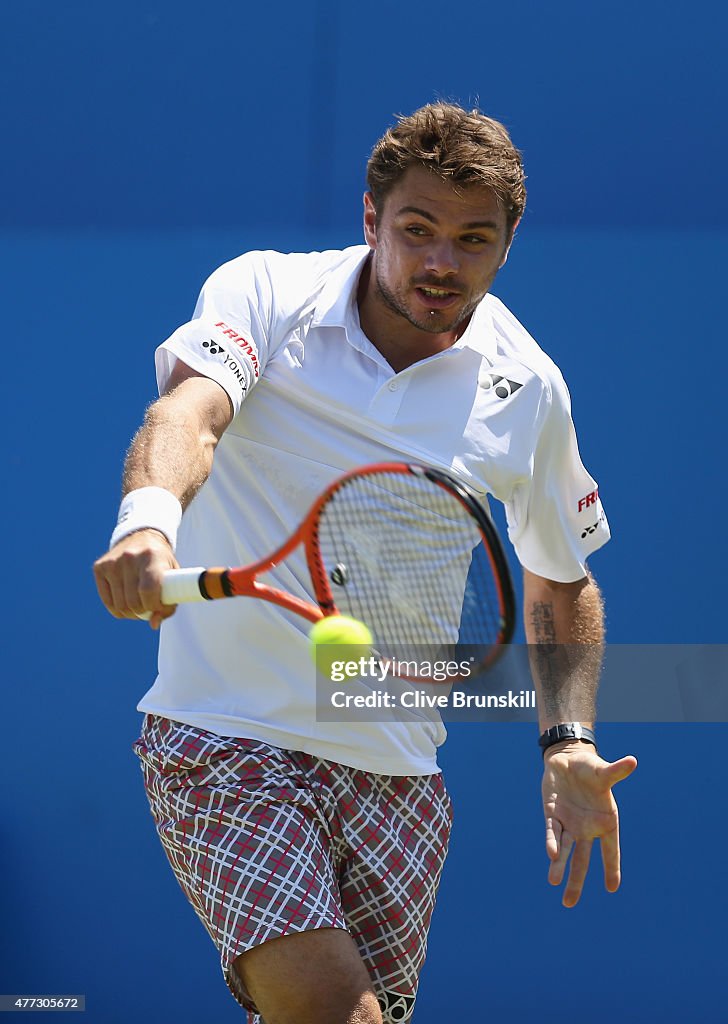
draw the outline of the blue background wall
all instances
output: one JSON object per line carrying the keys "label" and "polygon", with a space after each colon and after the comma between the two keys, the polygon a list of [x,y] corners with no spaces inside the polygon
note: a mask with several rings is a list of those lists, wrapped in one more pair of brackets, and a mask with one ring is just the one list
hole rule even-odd
{"label": "blue background wall", "polygon": [[[216,265],[250,247],[319,248],[358,242],[364,164],[370,147],[393,116],[440,96],[475,103],[505,121],[526,158],[530,205],[508,265],[494,289],[559,362],[571,387],[584,460],[599,480],[615,538],[591,563],[607,598],[610,639],[624,643],[725,642],[722,577],[726,562],[724,444],[725,367],[723,309],[728,205],[726,188],[724,7],[702,0],[680,7],[657,2],[447,7],[426,0],[339,7],[331,0],[252,6],[223,2],[67,3],[27,0],[3,10],[0,55],[3,154],[0,169],[6,489],[2,512],[10,579],[24,579],[4,613],[3,729],[5,781],[0,798],[0,917],[6,950],[0,960],[0,992],[85,992],[91,1022],[241,1020],[219,977],[215,951],[179,891],[156,840],[130,745],[140,724],[134,706],[154,674],[154,637],[140,625],[112,621],[96,601],[89,565],[105,546],[116,512],[122,455],[154,390],[152,348],[189,314],[201,282]],[[596,856],[581,905],[567,913],[547,883],[533,726],[454,725],[442,759],[456,804],[457,822],[415,1021],[536,1019],[547,1005],[589,1014],[591,1021],[724,1021],[725,817],[725,725],[602,725],[605,756],[639,755],[639,773],[618,789],[623,822],[624,884],[618,896],[604,894]]]}

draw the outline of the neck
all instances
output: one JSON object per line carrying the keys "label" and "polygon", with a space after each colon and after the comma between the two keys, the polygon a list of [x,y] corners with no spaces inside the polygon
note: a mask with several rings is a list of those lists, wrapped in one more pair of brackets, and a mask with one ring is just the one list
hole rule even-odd
{"label": "neck", "polygon": [[412,324],[400,313],[390,307],[379,293],[375,282],[372,278],[372,258],[370,254],[360,276],[357,295],[360,324],[365,335],[383,356],[396,373],[411,365],[452,346],[464,331],[469,318],[455,330],[439,333],[432,333],[421,329]]}

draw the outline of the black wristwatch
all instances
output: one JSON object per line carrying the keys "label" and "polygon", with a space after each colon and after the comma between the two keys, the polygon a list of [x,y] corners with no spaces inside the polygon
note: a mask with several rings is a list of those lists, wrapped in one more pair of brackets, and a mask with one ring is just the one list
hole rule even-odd
{"label": "black wristwatch", "polygon": [[538,741],[543,753],[550,747],[566,740],[576,740],[597,746],[594,731],[578,722],[570,722],[556,725],[546,730],[540,737]]}

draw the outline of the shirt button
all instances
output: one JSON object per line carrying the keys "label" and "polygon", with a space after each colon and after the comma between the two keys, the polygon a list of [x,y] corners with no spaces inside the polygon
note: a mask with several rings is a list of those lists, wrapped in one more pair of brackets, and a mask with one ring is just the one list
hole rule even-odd
{"label": "shirt button", "polygon": [[388,389],[393,392],[397,391],[399,388],[399,384],[396,380],[392,380],[388,385]]}

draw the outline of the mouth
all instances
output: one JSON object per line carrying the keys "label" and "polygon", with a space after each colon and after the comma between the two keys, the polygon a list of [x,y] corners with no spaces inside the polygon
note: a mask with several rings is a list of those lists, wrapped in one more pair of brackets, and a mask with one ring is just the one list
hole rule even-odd
{"label": "mouth", "polygon": [[442,288],[431,286],[416,286],[415,291],[421,302],[431,310],[436,309],[445,308],[455,303],[459,297],[459,293]]}

